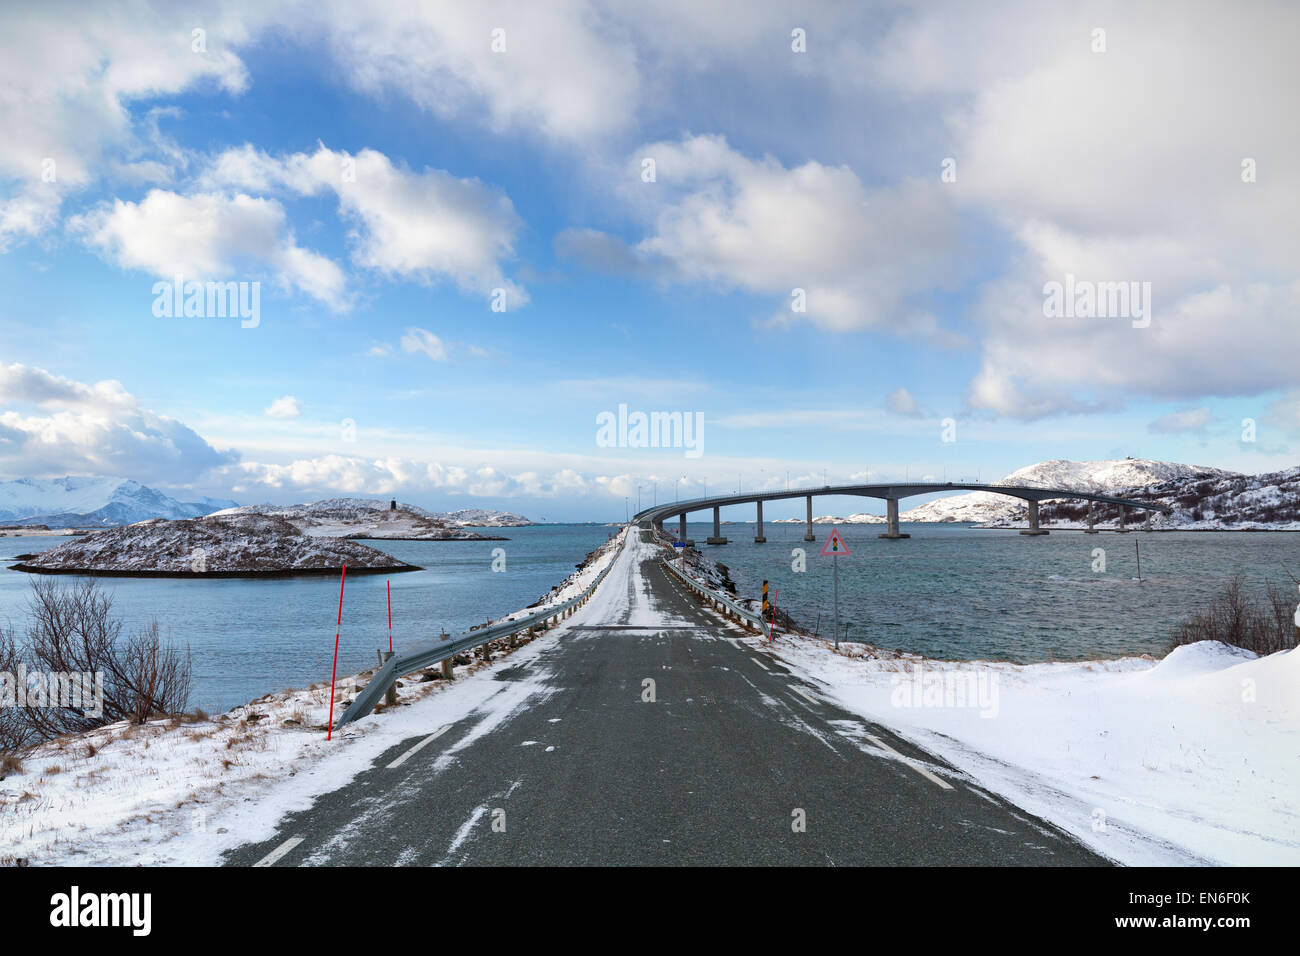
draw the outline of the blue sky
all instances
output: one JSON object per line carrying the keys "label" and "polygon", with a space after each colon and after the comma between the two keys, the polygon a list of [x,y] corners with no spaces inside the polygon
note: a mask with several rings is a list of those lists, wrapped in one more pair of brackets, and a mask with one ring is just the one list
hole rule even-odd
{"label": "blue sky", "polygon": [[[652,11],[574,0],[552,4],[349,5],[119,4],[108,10],[52,5],[24,19],[2,12],[5,143],[0,145],[0,463],[3,477],[118,474],[166,489],[281,503],[338,494],[392,495],[433,508],[499,507],[553,520],[621,518],[625,499],[751,487],[901,477],[996,478],[1040,459],[1146,457],[1260,472],[1292,465],[1300,429],[1297,130],[1277,119],[1296,112],[1295,11],[1260,3],[1248,19],[1211,4],[1170,15],[1162,5],[1093,5],[1064,11],[1017,5],[666,3]],[[618,408],[703,414],[703,452],[600,447],[595,416]],[[180,272],[186,280],[259,283],[257,326],[228,317],[155,317],[153,285]],[[1046,317],[1043,286],[1069,274],[1091,283],[1151,283],[1149,324],[1125,315]]]}

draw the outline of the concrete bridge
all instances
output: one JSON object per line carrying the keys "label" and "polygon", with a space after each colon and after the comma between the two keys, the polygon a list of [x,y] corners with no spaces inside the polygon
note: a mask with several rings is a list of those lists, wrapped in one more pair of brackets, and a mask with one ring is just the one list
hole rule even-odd
{"label": "concrete bridge", "polygon": [[686,541],[686,514],[713,509],[713,535],[705,541],[711,545],[727,544],[727,539],[721,535],[720,508],[734,505],[755,503],[757,519],[755,543],[765,543],[763,524],[763,502],[768,501],[806,498],[806,541],[817,540],[813,530],[813,498],[829,496],[858,496],[884,499],[887,503],[887,531],[877,537],[896,540],[910,536],[899,531],[899,499],[944,491],[985,491],[1022,499],[1028,503],[1029,528],[1020,532],[1027,535],[1043,535],[1049,533],[1039,525],[1039,501],[1051,499],[1085,500],[1089,502],[1089,523],[1091,531],[1092,504],[1097,502],[1120,506],[1119,531],[1125,531],[1126,508],[1145,511],[1148,522],[1152,512],[1172,513],[1172,507],[1162,504],[1065,489],[994,484],[905,482],[901,483],[824,486],[820,488],[728,495],[686,500],[652,507],[638,512],[633,521],[643,525],[649,523],[661,528],[665,520],[677,514],[680,522],[679,540]]}

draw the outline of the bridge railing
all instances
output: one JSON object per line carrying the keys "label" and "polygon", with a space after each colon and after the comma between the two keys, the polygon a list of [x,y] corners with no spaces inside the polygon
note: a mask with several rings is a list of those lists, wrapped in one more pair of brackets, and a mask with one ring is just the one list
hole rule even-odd
{"label": "bridge railing", "polygon": [[761,632],[766,625],[761,615],[745,607],[736,601],[719,592],[705,586],[679,569],[666,559],[660,559],[663,566],[681,582],[713,604],[727,617],[733,617],[739,622],[746,623],[755,627]]}
{"label": "bridge railing", "polygon": [[337,721],[335,729],[369,714],[400,678],[452,658],[465,651],[481,647],[498,638],[514,636],[553,619],[556,623],[586,603],[617,561],[626,545],[629,527],[611,560],[579,595],[561,603],[518,618],[503,621],[469,632],[458,638],[441,642],[424,649],[391,657],[382,665]]}

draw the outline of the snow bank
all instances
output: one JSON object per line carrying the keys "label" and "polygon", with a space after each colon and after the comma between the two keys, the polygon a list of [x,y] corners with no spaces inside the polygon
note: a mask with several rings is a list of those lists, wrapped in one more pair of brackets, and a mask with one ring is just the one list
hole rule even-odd
{"label": "snow bank", "polygon": [[[846,645],[838,655],[822,640],[786,637],[777,640],[778,653],[848,709],[886,725],[954,764],[977,784],[1058,825],[1105,856],[1126,864],[1300,865],[1300,695],[1300,653],[1289,651],[1262,658],[1212,641],[1181,647],[1159,662],[1146,658],[1026,665],[1004,663],[928,661],[914,655],[874,656],[872,647]],[[983,680],[985,700],[963,705],[940,688],[972,685]]]}

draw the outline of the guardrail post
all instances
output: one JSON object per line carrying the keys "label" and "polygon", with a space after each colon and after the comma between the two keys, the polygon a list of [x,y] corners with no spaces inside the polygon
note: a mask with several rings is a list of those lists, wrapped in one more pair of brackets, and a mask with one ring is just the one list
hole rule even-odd
{"label": "guardrail post", "polygon": [[[396,678],[389,686],[385,695],[385,704],[394,707],[397,703]],[[380,663],[386,662],[395,655],[391,651],[386,651],[381,654],[382,659]]]}
{"label": "guardrail post", "polygon": [[[449,657],[441,662],[442,675],[445,680],[454,680],[454,666],[452,661]],[[445,642],[450,639],[450,636],[445,630],[441,632],[440,641]]]}

